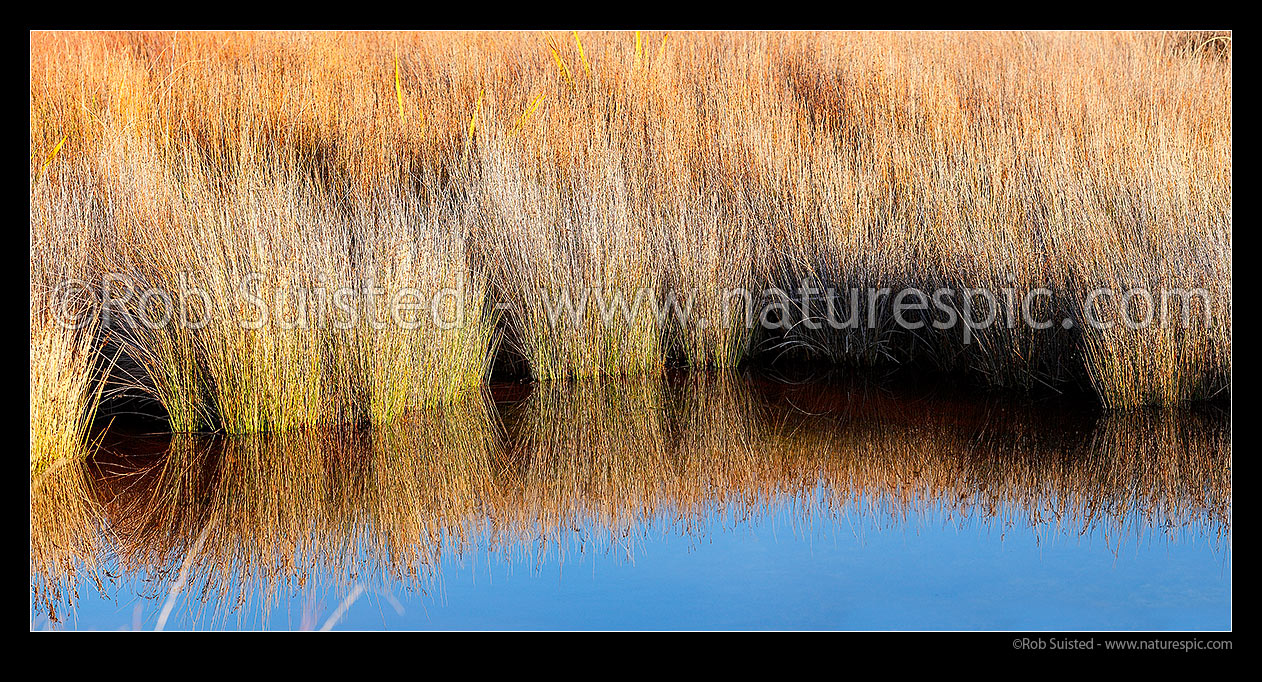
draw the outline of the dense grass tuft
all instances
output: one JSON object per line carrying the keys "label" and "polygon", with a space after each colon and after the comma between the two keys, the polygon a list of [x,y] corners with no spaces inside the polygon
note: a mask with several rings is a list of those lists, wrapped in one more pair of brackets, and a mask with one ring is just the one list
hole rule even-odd
{"label": "dense grass tuft", "polygon": [[[31,230],[35,244],[75,233],[84,274],[122,273],[138,286],[178,290],[186,276],[212,293],[199,310],[210,322],[198,330],[126,324],[154,312],[135,302],[90,335],[39,343],[121,351],[119,383],[158,399],[175,431],[254,432],[320,424],[390,421],[412,407],[447,403],[484,382],[500,337],[537,378],[655,374],[674,361],[694,367],[732,367],[754,356],[796,355],[865,369],[906,365],[971,375],[986,384],[1024,391],[1089,385],[1107,407],[1167,404],[1222,395],[1231,380],[1231,38],[1184,33],[828,33],[555,33],[101,33],[33,33],[31,40]],[[728,289],[806,286],[1051,289],[1035,308],[1040,318],[1075,322],[1045,330],[998,325],[964,337],[960,329],[908,331],[894,325],[890,300],[878,304],[873,328],[752,330],[721,294]],[[260,273],[267,292],[374,280],[390,292],[413,286],[428,294],[460,282],[467,325],[459,329],[265,325],[248,331],[232,323],[243,311],[232,291],[247,273]],[[1086,328],[1084,294],[1097,287],[1207,288],[1212,313],[1183,328]],[[631,304],[642,291],[654,303],[691,298],[695,325],[659,318],[648,304],[606,323],[595,307],[553,325],[547,307],[563,294],[577,302],[591,286]],[[40,398],[79,421],[91,410],[68,385]],[[286,320],[314,303],[305,294],[282,298],[273,311]],[[360,311],[380,308],[382,299],[365,293],[351,302]],[[1116,303],[1097,310],[1108,320],[1120,319]],[[40,357],[78,357],[49,349]]]}

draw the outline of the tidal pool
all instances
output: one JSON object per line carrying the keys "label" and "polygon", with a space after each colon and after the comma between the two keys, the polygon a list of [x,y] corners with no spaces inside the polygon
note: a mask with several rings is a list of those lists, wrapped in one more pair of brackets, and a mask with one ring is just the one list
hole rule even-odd
{"label": "tidal pool", "polygon": [[1100,413],[1054,402],[1022,403],[951,393],[915,393],[839,383],[783,383],[745,376],[689,375],[650,381],[563,382],[505,388],[388,426],[230,438],[153,436],[111,429],[92,463],[55,471],[32,486],[32,627],[43,629],[321,629],[626,629],[1230,629],[1231,419],[1217,408]]}

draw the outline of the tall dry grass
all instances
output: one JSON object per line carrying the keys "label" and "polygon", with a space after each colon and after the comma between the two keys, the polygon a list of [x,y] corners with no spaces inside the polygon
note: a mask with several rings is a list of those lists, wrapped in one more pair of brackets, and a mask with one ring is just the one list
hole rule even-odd
{"label": "tall dry grass", "polygon": [[[175,430],[247,432],[358,420],[389,421],[410,406],[446,402],[484,380],[498,336],[540,378],[656,373],[669,363],[729,368],[756,354],[795,354],[858,367],[905,365],[969,374],[985,384],[1028,390],[1082,383],[1110,408],[1171,403],[1220,395],[1231,382],[1231,40],[1184,33],[643,33],[638,50],[632,33],[40,33],[31,36],[32,233],[83,229],[93,242],[95,272],[122,272],[139,284],[172,288],[183,271],[210,289],[204,330],[103,329],[125,353],[129,384],[161,401]],[[731,287],[792,289],[808,283],[823,287],[1052,289],[1036,306],[1040,318],[1075,321],[1073,329],[996,325],[963,338],[962,329],[909,331],[895,325],[889,299],[879,304],[874,328],[751,330],[720,294]],[[473,324],[460,331],[233,329],[231,286],[248,272],[263,272],[269,289],[358,280],[374,272],[388,289],[411,285],[429,292],[461,280]],[[1185,328],[1085,328],[1084,294],[1094,288],[1189,286],[1209,289],[1213,314]],[[592,306],[579,319],[550,324],[547,301],[565,293],[577,301],[590,286],[610,295],[692,298],[705,326],[659,319],[644,309],[606,324]],[[276,310],[294,314],[305,302],[288,299]]]}
{"label": "tall dry grass", "polygon": [[[32,479],[43,475],[52,468],[77,463],[88,455],[87,437],[104,387],[103,376],[111,364],[101,350],[100,317],[94,308],[91,293],[73,282],[94,275],[91,238],[50,216],[33,199],[30,217],[31,261],[29,299],[30,466]],[[32,177],[38,189],[48,187],[38,175],[38,164]],[[73,206],[76,198],[62,196],[62,200]]]}

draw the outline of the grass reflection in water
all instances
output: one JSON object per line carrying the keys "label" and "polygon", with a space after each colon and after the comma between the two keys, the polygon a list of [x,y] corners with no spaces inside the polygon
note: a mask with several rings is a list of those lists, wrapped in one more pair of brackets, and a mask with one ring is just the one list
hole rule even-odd
{"label": "grass reflection in water", "polygon": [[726,522],[756,517],[785,504],[805,523],[822,515],[867,515],[882,523],[899,524],[922,512],[940,512],[953,521],[1103,534],[1114,547],[1131,535],[1174,539],[1191,527],[1199,534],[1226,539],[1230,529],[1230,435],[1227,415],[1211,411],[1161,410],[1099,414],[971,399],[910,399],[876,391],[773,384],[720,374],[698,374],[657,380],[551,382],[535,386],[525,398],[494,405],[487,395],[378,427],[320,430],[209,439],[181,435],[153,442],[118,435],[108,438],[95,462],[52,472],[32,484],[32,589],[38,608],[63,614],[83,582],[95,587],[102,575],[146,576],[154,598],[165,598],[187,564],[187,590],[209,614],[262,612],[287,589],[348,593],[354,585],[393,581],[424,588],[436,579],[440,556],[481,547],[514,556],[580,550],[632,552],[635,538],[652,531],[696,536]]}

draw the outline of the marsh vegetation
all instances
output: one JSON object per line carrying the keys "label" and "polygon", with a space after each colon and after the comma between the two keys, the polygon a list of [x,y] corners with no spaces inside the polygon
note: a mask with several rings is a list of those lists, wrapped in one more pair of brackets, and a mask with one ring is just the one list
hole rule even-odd
{"label": "marsh vegetation", "polygon": [[[115,569],[168,585],[182,573],[207,604],[236,605],[315,578],[344,586],[363,574],[424,584],[441,557],[480,538],[499,548],[554,547],[578,527],[607,545],[651,527],[694,529],[717,515],[753,515],[788,499],[806,516],[859,508],[893,519],[919,508],[1037,528],[1053,519],[1088,529],[1229,532],[1231,358],[1231,35],[1201,32],[979,33],[583,32],[397,33],[33,32],[30,39],[30,458],[33,603],[61,614],[83,588],[99,589]],[[798,323],[767,327],[732,312],[724,291],[902,290],[953,290],[948,309],[971,310],[970,290],[1032,292],[1042,329],[1013,323],[966,329],[900,325],[891,298],[871,304],[866,325],[810,324],[826,314],[817,300],[788,298]],[[842,394],[817,382],[771,388],[740,373],[782,370],[880,384],[896,372],[984,391],[987,400],[903,401],[875,387]],[[1179,324],[1130,325],[1135,299],[1091,299],[1097,291],[1199,291]],[[610,317],[591,307],[558,319],[551,306],[596,291],[626,300],[689,301],[692,324],[642,308]],[[412,324],[373,324],[393,295],[410,289],[437,312]],[[349,290],[350,325],[300,324],[330,290]],[[488,392],[496,372],[530,385],[525,398],[494,404]],[[270,295],[265,324],[241,325],[254,311],[237,295],[244,281]],[[169,292],[198,324],[146,323],[171,314],[163,299],[139,292]],[[158,440],[131,437],[111,419],[157,419]]]}
{"label": "marsh vegetation", "polygon": [[[203,329],[137,326],[154,300],[136,297],[102,327],[54,343],[118,356],[117,387],[155,399],[173,431],[249,432],[392,419],[412,408],[437,405],[484,384],[496,353],[512,354],[535,379],[658,374],[669,364],[719,369],[786,356],[869,371],[896,366],[963,374],[979,384],[1025,391],[1087,387],[1107,407],[1167,404],[1224,395],[1230,380],[1231,118],[1230,40],[1180,33],[702,34],[544,33],[141,33],[33,33],[31,55],[32,373],[57,399],[36,401],[64,415],[31,419],[41,442],[91,414],[82,385],[50,386],[48,377],[85,377],[88,354],[48,349],[50,293],[67,276],[93,283],[82,295],[99,297],[106,272],[145,290],[204,286]],[[770,335],[722,314],[718,292],[732,288],[793,290],[805,283],[823,287],[1049,288],[1038,305],[1046,318],[1083,321],[1084,292],[1094,288],[1203,288],[1210,293],[1181,328],[987,328],[967,342],[958,331],[898,329],[885,300],[874,325],[851,329],[796,327]],[[468,323],[459,328],[242,329],[230,323],[240,311],[228,292],[249,273],[277,291],[363,281],[435,292],[457,281]],[[611,293],[692,294],[705,325],[679,326],[642,313],[604,322],[593,312],[557,325],[544,315],[545,298],[592,288]],[[296,295],[276,302],[276,318],[287,320],[309,302]],[[1100,315],[1119,319],[1118,303],[1104,303]]]}

